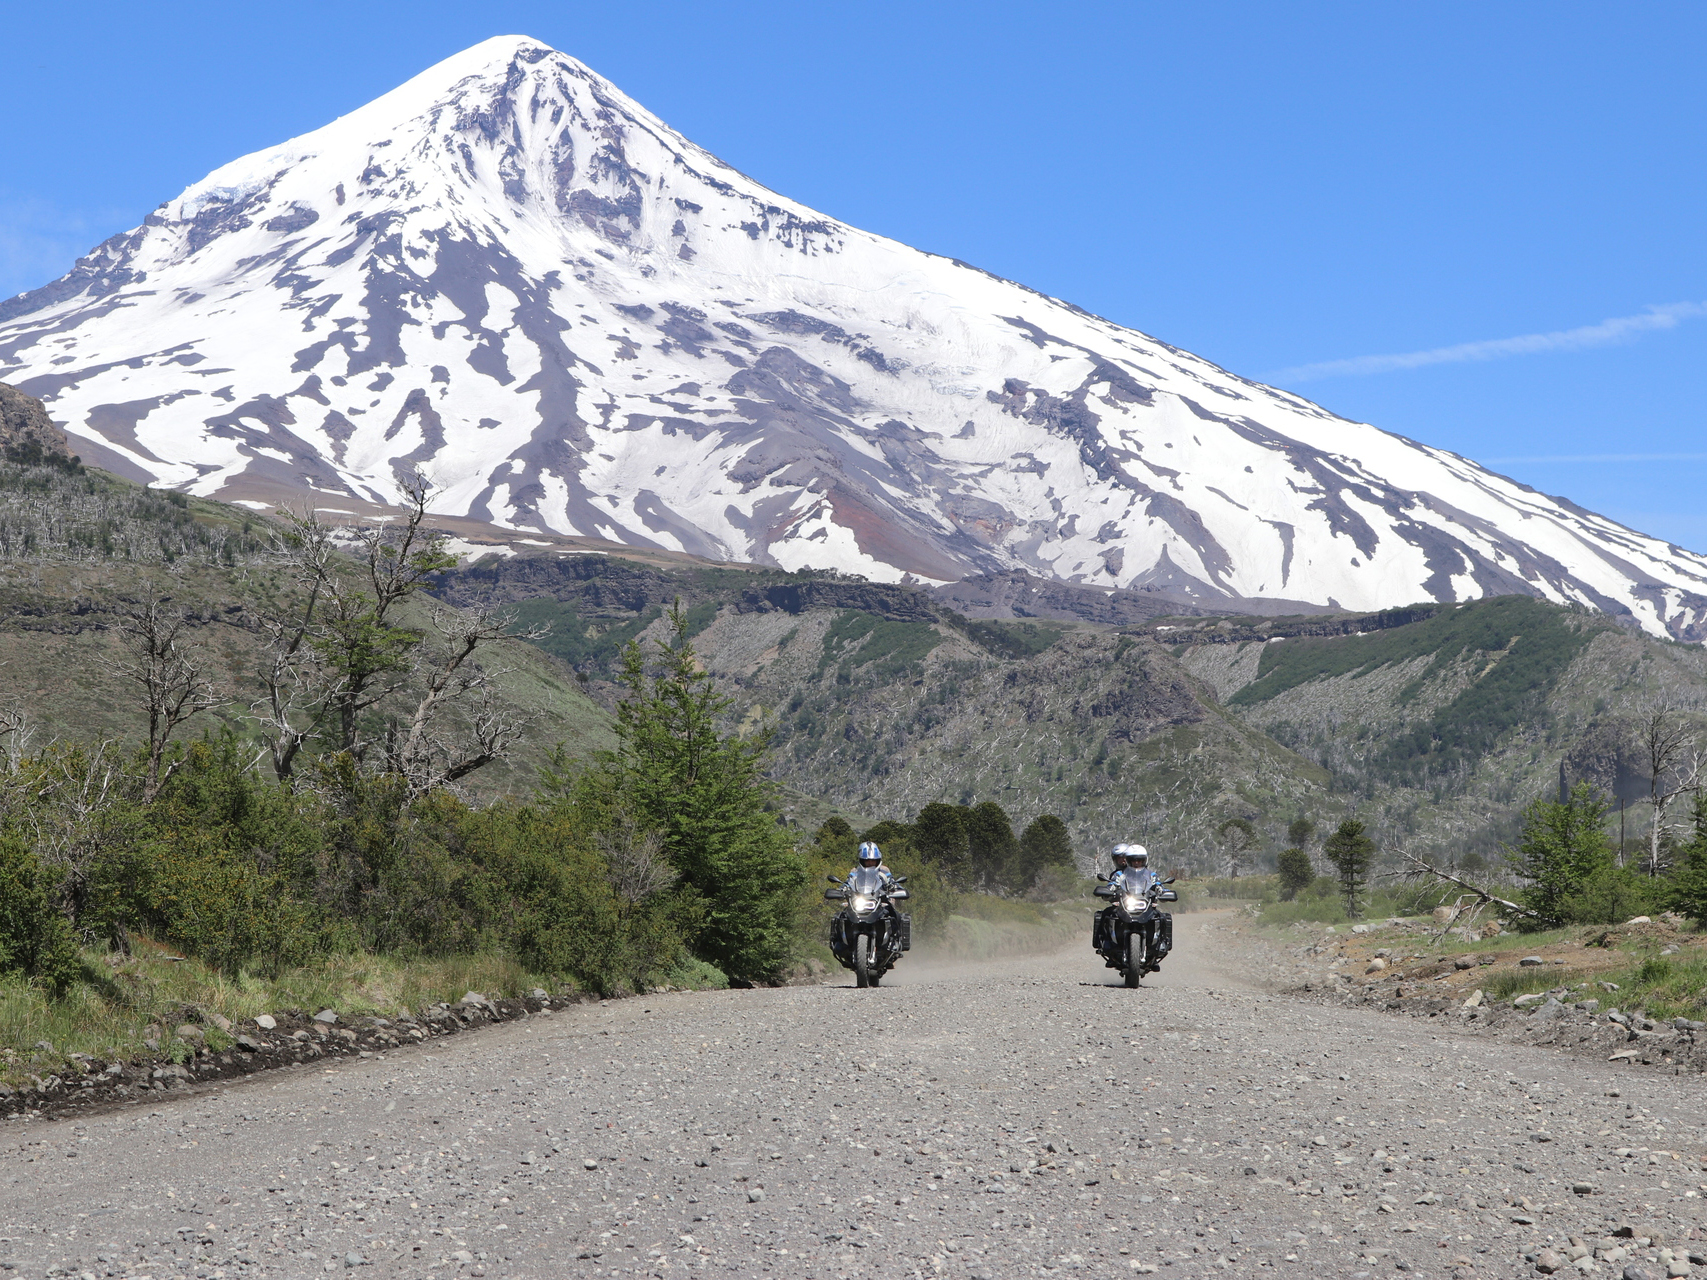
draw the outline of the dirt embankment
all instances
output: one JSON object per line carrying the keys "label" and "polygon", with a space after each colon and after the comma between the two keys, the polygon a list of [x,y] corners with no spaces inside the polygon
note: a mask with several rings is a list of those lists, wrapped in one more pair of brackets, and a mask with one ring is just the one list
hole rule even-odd
{"label": "dirt embankment", "polygon": [[1707,960],[1707,936],[1689,929],[1682,920],[1668,916],[1619,926],[1586,928],[1538,942],[1507,933],[1472,943],[1417,920],[1371,922],[1352,931],[1298,926],[1277,938],[1259,933],[1247,916],[1242,931],[1253,971],[1286,993],[1317,1001],[1371,1008],[1413,1019],[1427,1019],[1511,1042],[1551,1047],[1605,1061],[1629,1062],[1678,1074],[1707,1073],[1707,1022],[1685,1016],[1660,1017],[1644,1006],[1660,1003],[1631,978],[1645,961],[1660,960],[1687,973]]}

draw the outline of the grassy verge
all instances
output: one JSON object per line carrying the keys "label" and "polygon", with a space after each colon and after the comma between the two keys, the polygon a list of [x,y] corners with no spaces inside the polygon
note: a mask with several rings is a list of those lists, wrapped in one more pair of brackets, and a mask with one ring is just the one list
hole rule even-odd
{"label": "grassy verge", "polygon": [[[1603,1005],[1643,1010],[1652,1019],[1665,1021],[1679,1016],[1697,1020],[1707,1017],[1707,953],[1698,948],[1693,952],[1666,956],[1650,955],[1620,967],[1588,969],[1536,967],[1492,974],[1484,989],[1488,997],[1499,1000],[1566,987],[1601,1000]],[[1606,992],[1598,983],[1612,984],[1618,990]]]}
{"label": "grassy verge", "polygon": [[[439,1002],[455,1002],[471,990],[495,999],[521,996],[538,987],[556,995],[576,995],[575,983],[548,979],[507,958],[490,954],[413,961],[359,954],[328,957],[267,980],[241,975],[232,979],[192,959],[174,962],[158,949],[127,958],[91,950],[82,956],[86,981],[75,983],[60,998],[15,977],[0,981],[0,1080],[16,1085],[61,1070],[72,1053],[107,1061],[162,1058],[181,1061],[188,1047],[173,1038],[174,1029],[186,1023],[199,1024],[210,1049],[229,1048],[232,1036],[218,1028],[218,1018],[237,1025],[265,1013],[335,1009],[343,1017],[373,1015],[394,1018]],[[727,979],[711,966],[690,962],[688,967],[667,976],[669,986],[700,988],[727,985]]]}
{"label": "grassy verge", "polygon": [[938,956],[968,960],[986,960],[1006,956],[1032,955],[1052,951],[1080,936],[1089,937],[1089,909],[1077,903],[1038,904],[977,894],[962,895],[941,931],[922,948]]}

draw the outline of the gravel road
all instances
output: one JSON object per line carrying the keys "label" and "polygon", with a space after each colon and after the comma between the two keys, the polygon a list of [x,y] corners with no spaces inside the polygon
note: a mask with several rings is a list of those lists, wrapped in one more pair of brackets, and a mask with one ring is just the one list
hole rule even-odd
{"label": "gravel road", "polygon": [[1082,943],[1047,958],[942,968],[911,956],[878,991],[836,986],[665,995],[577,1008],[367,1060],[277,1073],[70,1121],[10,1121],[0,1145],[0,1274],[123,1276],[658,1276],[766,1274],[782,1277],[1263,1276],[1518,1276],[1558,1263],[1561,1275],[1707,1274],[1687,1253],[1707,1249],[1701,1163],[1707,1084],[1493,1042],[1364,1009],[1301,1004],[1239,982],[1258,960],[1221,917],[1181,916],[1177,952],[1150,987],[1126,992]]}

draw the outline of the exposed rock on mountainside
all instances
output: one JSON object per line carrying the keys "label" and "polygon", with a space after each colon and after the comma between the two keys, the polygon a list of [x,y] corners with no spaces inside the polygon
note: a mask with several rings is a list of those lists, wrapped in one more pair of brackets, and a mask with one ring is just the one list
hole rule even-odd
{"label": "exposed rock on mountainside", "polygon": [[325,128],[225,165],[83,259],[65,278],[0,305],[0,374],[47,401],[85,459],[131,477],[252,504],[310,495],[325,507],[367,512],[396,501],[402,476],[422,469],[438,483],[436,510],[513,532],[571,534],[788,568],[831,567],[878,579],[946,581],[1011,571],[1220,609],[1259,597],[1359,610],[1516,592],[1581,603],[1677,639],[1707,639],[1707,560],[1495,475],[1458,456],[1376,430],[969,266],[863,233],[768,191],[691,143],[578,62],[524,37],[478,44]]}
{"label": "exposed rock on mountainside", "polygon": [[7,384],[0,383],[0,454],[9,457],[25,456],[70,458],[65,433],[52,422],[40,400]]}
{"label": "exposed rock on mountainside", "polygon": [[[679,599],[696,646],[749,725],[773,724],[779,749],[773,772],[792,789],[862,817],[909,816],[927,801],[995,798],[1018,813],[1057,812],[1087,849],[1117,836],[1146,842],[1201,870],[1217,869],[1223,856],[1214,828],[1228,816],[1253,820],[1271,853],[1295,816],[1329,827],[1350,811],[1369,824],[1382,849],[1497,858],[1525,803],[1557,789],[1561,758],[1570,777],[1603,782],[1614,723],[1664,703],[1707,723],[1707,650],[1648,639],[1596,614],[1515,595],[1455,605],[1420,604],[1375,613],[1151,619],[1118,630],[1076,619],[971,619],[942,604],[944,592],[755,569],[648,568],[602,557],[492,559],[448,577],[443,590],[455,602],[512,601],[528,624],[552,623],[543,645],[578,667],[610,706],[609,674],[621,645],[637,636],[667,639],[666,608]],[[1647,790],[1627,765],[1618,792],[1634,804]]]}

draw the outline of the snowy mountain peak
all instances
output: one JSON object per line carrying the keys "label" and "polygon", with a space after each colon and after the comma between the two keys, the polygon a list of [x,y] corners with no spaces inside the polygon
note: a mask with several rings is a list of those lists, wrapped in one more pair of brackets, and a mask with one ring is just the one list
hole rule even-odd
{"label": "snowy mountain peak", "polygon": [[0,304],[0,378],[43,398],[85,459],[136,478],[254,504],[304,496],[333,511],[385,508],[417,469],[435,481],[435,510],[516,534],[575,534],[708,556],[938,581],[1016,569],[1090,586],[1147,590],[1210,604],[1264,598],[1357,608],[1520,591],[1606,610],[1676,638],[1707,639],[1707,561],[1425,446],[1356,423],[990,274],[853,229],[768,191],[684,138],[580,63],[527,37],[497,37],[458,54],[323,128],[221,167],[46,286]]}

